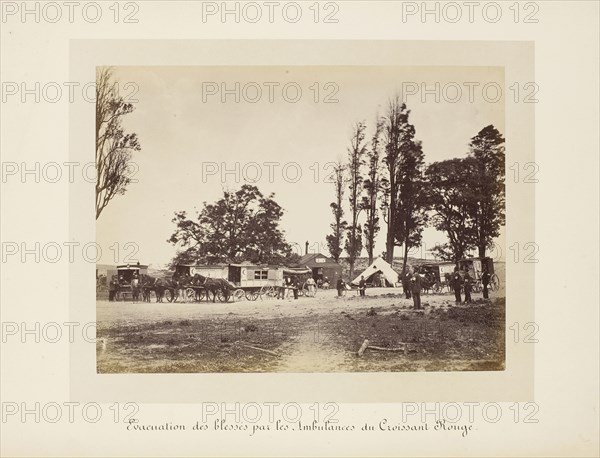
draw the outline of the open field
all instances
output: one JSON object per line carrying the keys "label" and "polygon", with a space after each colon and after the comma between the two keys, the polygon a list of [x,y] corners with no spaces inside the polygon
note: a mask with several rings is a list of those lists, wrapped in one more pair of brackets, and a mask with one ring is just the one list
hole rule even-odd
{"label": "open field", "polygon": [[[360,298],[352,291],[342,298],[337,298],[335,290],[319,291],[318,297],[280,300],[275,299],[253,302],[176,304],[168,303],[116,303],[105,301],[97,301],[98,342],[97,347],[97,368],[99,373],[238,372],[355,372],[504,370],[505,310],[503,290],[485,302],[478,293],[473,295],[474,304],[455,306],[453,294],[422,295],[425,311],[412,311],[412,301],[403,297],[400,289],[375,289],[367,289],[367,298]],[[360,358],[356,353],[366,339],[380,350],[367,349]]]}

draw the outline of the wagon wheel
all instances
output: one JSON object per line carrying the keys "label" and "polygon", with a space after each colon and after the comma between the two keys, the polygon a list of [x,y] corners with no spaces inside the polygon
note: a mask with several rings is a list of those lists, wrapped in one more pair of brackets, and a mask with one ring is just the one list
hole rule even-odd
{"label": "wagon wheel", "polygon": [[174,290],[170,289],[165,289],[165,291],[164,295],[168,302],[173,302],[175,298],[175,295]]}
{"label": "wagon wheel", "polygon": [[315,297],[317,293],[318,289],[315,283],[313,286],[312,294],[309,288],[309,285],[305,282],[302,289],[303,292],[306,297]]}
{"label": "wagon wheel", "polygon": [[185,289],[185,296],[188,302],[191,302],[198,301],[198,297],[197,293],[193,288],[189,287]]}
{"label": "wagon wheel", "polygon": [[499,277],[495,274],[493,274],[490,279],[490,287],[491,291],[495,291],[494,292],[498,290],[500,286],[500,282]]}
{"label": "wagon wheel", "polygon": [[311,294],[310,293],[308,286],[306,282],[305,281],[302,287],[299,292],[301,296],[310,297]]}
{"label": "wagon wheel", "polygon": [[249,290],[245,292],[245,296],[247,300],[251,301],[255,301],[257,300],[259,296],[259,292],[256,290]]}
{"label": "wagon wheel", "polygon": [[276,297],[275,296],[275,290],[276,289],[271,286],[262,286],[259,292],[258,293],[262,300],[265,295],[270,298]]}
{"label": "wagon wheel", "polygon": [[245,298],[245,294],[243,290],[241,289],[236,289],[233,294],[234,300],[235,301],[240,301],[244,299]]}
{"label": "wagon wheel", "polygon": [[227,290],[219,289],[218,294],[217,292],[217,297],[220,302],[228,302],[231,295],[229,290]]}
{"label": "wagon wheel", "polygon": [[439,294],[441,292],[442,288],[441,284],[439,282],[435,282],[432,287],[433,292],[437,294]]}

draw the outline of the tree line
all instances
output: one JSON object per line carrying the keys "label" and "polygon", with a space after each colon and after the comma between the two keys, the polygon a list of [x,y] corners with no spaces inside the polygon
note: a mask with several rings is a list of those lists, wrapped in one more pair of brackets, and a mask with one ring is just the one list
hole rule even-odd
{"label": "tree line", "polygon": [[[473,249],[477,249],[479,257],[484,257],[505,222],[505,157],[504,138],[493,125],[486,126],[470,139],[465,156],[426,164],[422,143],[417,139],[415,126],[410,122],[410,110],[397,97],[389,101],[385,114],[376,118],[369,138],[365,121],[357,122],[352,129],[346,160],[337,164],[334,171],[334,200],[331,204],[333,219],[326,240],[331,257],[338,262],[346,251],[352,277],[356,260],[365,248],[370,264],[375,256],[375,240],[380,231],[385,230],[386,247],[383,255],[387,262],[392,263],[396,246],[402,248],[404,274],[409,250],[421,244],[423,231],[428,225],[446,234],[447,242],[430,250],[439,258],[456,262]],[[224,191],[222,198],[211,204],[205,202],[200,212],[191,220],[184,210],[174,214],[175,231],[167,241],[183,248],[173,259],[172,264],[183,262],[202,262],[206,263],[248,261],[257,263],[294,264],[299,260],[278,224],[284,212],[272,195],[264,196],[256,186],[245,185],[236,191]],[[96,96],[96,220],[115,195],[124,194],[131,180],[128,173],[129,161],[141,148],[137,135],[126,132],[122,125],[122,119],[134,111],[134,107],[120,96],[110,68],[100,68],[97,73]]]}
{"label": "tree line", "polygon": [[465,257],[469,250],[477,249],[479,257],[484,257],[505,222],[505,190],[504,179],[505,155],[504,138],[493,125],[486,126],[469,140],[466,156],[426,164],[422,143],[417,139],[415,126],[410,122],[410,110],[397,97],[389,101],[385,115],[376,117],[372,136],[367,141],[367,125],[363,120],[353,126],[345,161],[339,161],[334,168],[334,200],[330,205],[334,217],[326,241],[331,257],[337,262],[346,251],[351,278],[354,274],[354,264],[364,248],[371,264],[375,256],[375,241],[380,231],[384,229],[386,244],[383,258],[392,265],[395,247],[402,247],[404,274],[410,249],[421,245],[423,230],[429,226],[445,233],[448,241],[431,249],[436,257],[455,262]]}

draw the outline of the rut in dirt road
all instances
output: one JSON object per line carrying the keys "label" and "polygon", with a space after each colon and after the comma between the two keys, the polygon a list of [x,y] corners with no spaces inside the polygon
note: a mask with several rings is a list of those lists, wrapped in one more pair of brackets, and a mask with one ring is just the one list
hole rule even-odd
{"label": "rut in dirt road", "polygon": [[282,355],[279,364],[275,370],[277,372],[331,372],[352,370],[352,362],[355,361],[355,355],[345,350],[335,343],[320,328],[315,328],[298,334],[282,345],[279,350]]}

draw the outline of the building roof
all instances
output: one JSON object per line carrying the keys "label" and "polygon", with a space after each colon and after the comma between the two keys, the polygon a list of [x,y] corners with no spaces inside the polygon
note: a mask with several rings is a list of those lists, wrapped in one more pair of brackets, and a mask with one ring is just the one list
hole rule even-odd
{"label": "building roof", "polygon": [[[315,267],[322,267],[327,266],[325,267],[337,266],[341,267],[341,265],[333,260],[333,259],[324,255],[320,253],[310,253],[302,256],[298,264],[298,265],[302,266]],[[325,259],[325,262],[317,262],[316,259]]]}

